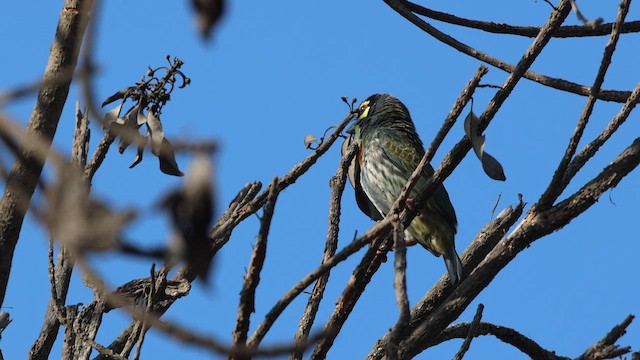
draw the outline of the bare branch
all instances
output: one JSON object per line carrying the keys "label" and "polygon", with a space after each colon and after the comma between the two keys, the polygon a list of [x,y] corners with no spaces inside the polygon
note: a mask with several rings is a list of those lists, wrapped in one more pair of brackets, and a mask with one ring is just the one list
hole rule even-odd
{"label": "bare branch", "polygon": [[[527,37],[534,37],[540,32],[540,27],[530,26],[514,26],[509,24],[475,20],[458,17],[450,14],[433,10],[411,2],[406,1],[406,5],[408,9],[417,14],[425,16],[429,18],[447,23],[480,30],[491,33],[515,35]],[[613,23],[602,23],[593,27],[581,26],[562,26],[554,33],[553,37],[560,38],[585,37],[589,37],[609,35],[612,31]],[[640,32],[640,21],[633,21],[622,24],[621,33],[635,33]]]}
{"label": "bare branch", "polygon": [[626,329],[631,323],[635,317],[632,315],[628,315],[620,324],[615,326],[605,337],[593,345],[575,360],[612,359],[623,355],[632,351],[630,347],[625,347],[621,348],[614,343],[626,333]]}
{"label": "bare branch", "polygon": [[469,326],[468,333],[461,347],[454,357],[453,360],[462,360],[467,351],[469,350],[472,339],[477,336],[479,324],[482,318],[482,313],[484,308],[484,304],[479,304],[475,315],[472,321]]}
{"label": "bare branch", "polygon": [[[323,274],[351,255],[358,251],[373,240],[379,238],[381,234],[387,232],[391,223],[390,220],[383,220],[379,222],[365,234],[359,238],[354,240],[335,255],[330,258],[319,267],[307,275],[284,295],[272,308],[265,316],[265,318],[248,341],[248,347],[255,349],[279,316],[290,303],[312,283],[318,279]],[[375,250],[368,249],[367,254],[374,254]],[[374,255],[370,255],[370,260]],[[325,330],[325,335],[329,332]]]}
{"label": "bare branch", "polygon": [[[34,154],[38,152],[34,148],[39,142],[35,144],[30,140],[35,138],[42,139],[48,149],[56,131],[58,122],[68,94],[71,78],[68,74],[72,74],[76,66],[81,42],[93,4],[93,0],[67,0],[63,5],[58,24],[55,38],[50,51],[50,55],[36,103],[28,123],[22,150],[23,156],[17,160],[8,177],[0,205],[0,305],[4,299],[14,251],[18,238],[26,210],[26,206],[21,206],[17,198],[30,199],[36,186],[45,161]],[[65,79],[62,81],[53,81],[57,79]]]}
{"label": "bare branch", "polygon": [[538,213],[531,210],[519,226],[493,250],[453,292],[450,296],[419,325],[414,328],[412,335],[403,342],[407,352],[403,356],[413,356],[424,349],[425,339],[433,338],[448,324],[464,310],[483,288],[487,286],[499,271],[517,255],[534,241],[564,226],[574,218],[583,212],[596,202],[603,192],[615,186],[631,171],[640,164],[640,138],[637,139],[608,166],[601,173],[573,195],[544,213]]}
{"label": "bare branch", "polygon": [[[587,100],[565,153],[547,189],[538,201],[538,205],[543,209],[550,207],[566,187],[571,179],[565,177],[567,168],[574,155],[590,117],[606,73],[608,69],[619,38],[621,25],[623,24],[629,9],[630,0],[623,0],[620,4],[617,18],[612,28],[612,32],[608,42],[606,45],[599,69],[591,89],[591,93],[588,97]],[[572,0],[571,3],[574,10],[579,14],[575,1]],[[633,97],[633,93],[627,100],[627,103]]]}
{"label": "bare branch", "polygon": [[255,312],[255,292],[260,280],[260,274],[262,270],[266,254],[268,235],[270,228],[276,202],[279,193],[277,190],[278,177],[275,177],[269,186],[270,192],[265,205],[257,240],[243,284],[240,294],[240,301],[238,309],[238,314],[236,326],[233,332],[233,346],[240,348],[246,346],[247,335],[249,330],[250,318],[251,313]]}
{"label": "bare branch", "polygon": [[[475,337],[487,335],[492,335],[505,343],[513,346],[525,354],[532,359],[541,360],[569,360],[569,358],[555,355],[554,352],[544,349],[533,340],[510,328],[489,323],[483,322],[479,322],[476,328]],[[452,339],[459,338],[466,338],[474,325],[471,323],[462,323],[451,326],[441,332],[439,337],[433,341],[429,346],[433,346]]]}
{"label": "bare branch", "polygon": [[575,175],[599,149],[617,130],[628,118],[632,110],[633,110],[640,100],[640,83],[638,83],[634,89],[632,94],[617,115],[612,119],[604,130],[591,142],[584,147],[573,159],[567,168],[564,181],[568,183]]}
{"label": "bare branch", "polygon": [[[49,250],[49,270],[51,289],[52,294],[48,304],[42,329],[38,338],[31,347],[29,354],[29,359],[33,359],[48,358],[58,333],[60,324],[55,307],[62,309],[66,300],[67,295],[74,263],[72,258],[69,253],[67,246],[61,245],[59,250],[56,266],[53,262],[53,239],[50,239]],[[76,102],[76,127],[73,139],[71,161],[77,168],[82,168],[86,162],[87,158],[87,149],[90,136],[89,121],[86,111],[83,113],[79,108],[79,104]]]}
{"label": "bare branch", "polygon": [[[491,222],[483,227],[467,249],[463,253],[461,258],[467,269],[473,269],[477,267],[494,248],[503,237],[511,226],[515,223],[522,214],[523,210],[525,204],[521,200],[515,208],[509,207],[505,209]],[[421,323],[436,309],[443,303],[452,292],[453,288],[450,283],[443,276],[411,310],[411,318],[408,329],[412,330]],[[386,346],[394,329],[392,329],[383,337],[377,341],[367,358],[370,359],[378,359],[384,356]]]}
{"label": "bare branch", "polygon": [[399,318],[391,333],[386,351],[389,359],[398,359],[398,346],[408,326],[410,318],[410,307],[407,293],[406,278],[406,242],[404,236],[404,227],[397,217],[394,225],[393,238],[395,247],[394,252],[394,265],[395,271],[394,286],[396,295],[396,299],[399,310]]}

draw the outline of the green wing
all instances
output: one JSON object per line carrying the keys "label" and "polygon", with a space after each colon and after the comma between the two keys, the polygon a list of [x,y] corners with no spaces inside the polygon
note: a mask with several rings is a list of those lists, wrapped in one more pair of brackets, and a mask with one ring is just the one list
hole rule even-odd
{"label": "green wing", "polygon": [[[404,140],[395,138],[389,135],[383,134],[379,134],[381,143],[385,154],[394,166],[401,170],[406,180],[410,177],[424,155],[424,150],[421,145]],[[457,220],[454,208],[444,187],[441,185],[436,190],[425,206],[430,210],[438,213],[442,215],[452,227],[455,233],[457,225]],[[428,163],[421,177],[409,195],[413,198],[423,191],[429,178],[433,175],[434,171],[433,167]]]}

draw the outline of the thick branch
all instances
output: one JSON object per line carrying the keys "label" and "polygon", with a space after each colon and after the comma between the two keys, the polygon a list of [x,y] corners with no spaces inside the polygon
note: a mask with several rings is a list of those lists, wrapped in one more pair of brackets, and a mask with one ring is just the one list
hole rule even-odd
{"label": "thick branch", "polygon": [[36,154],[38,150],[33,147],[44,144],[49,148],[57,127],[68,93],[74,70],[77,64],[78,55],[83,36],[93,4],[93,0],[66,0],[60,15],[55,37],[50,51],[50,55],[36,103],[29,120],[22,149],[22,155],[15,163],[8,177],[0,205],[0,304],[3,303],[11,268],[13,255],[27,208],[44,165],[44,159]]}

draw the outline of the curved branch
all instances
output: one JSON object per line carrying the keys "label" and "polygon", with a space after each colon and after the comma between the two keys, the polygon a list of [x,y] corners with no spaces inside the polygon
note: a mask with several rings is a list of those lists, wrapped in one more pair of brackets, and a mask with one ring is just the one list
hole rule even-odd
{"label": "curved branch", "polygon": [[[528,356],[532,359],[543,360],[569,360],[570,358],[555,355],[554,352],[544,349],[534,341],[513,329],[506,327],[484,322],[477,323],[475,337],[490,335],[494,336],[505,343],[513,346]],[[462,338],[466,338],[474,324],[472,323],[461,323],[447,328],[432,342],[428,345],[431,347],[452,339]]]}
{"label": "curved branch", "polygon": [[[411,2],[406,1],[406,5],[408,9],[417,14],[439,21],[468,28],[476,29],[491,33],[513,35],[527,37],[534,37],[540,32],[540,27],[532,26],[516,26],[503,23],[497,23],[489,21],[482,21],[463,18],[450,14],[433,10]],[[590,37],[609,35],[612,31],[613,23],[607,23],[591,27],[575,25],[569,26],[561,26],[552,37],[559,38]],[[640,21],[634,21],[623,23],[620,29],[620,33],[635,33],[640,32]]]}
{"label": "curved branch", "polygon": [[[517,70],[515,66],[469,46],[446,34],[438,30],[414,14],[407,6],[408,2],[401,0],[385,0],[385,2],[394,10],[409,21],[439,41],[467,55],[493,66],[506,72],[511,73]],[[587,96],[591,94],[591,88],[587,86],[575,83],[569,81],[540,74],[529,70],[524,73],[523,77],[549,87],[559,90],[572,93],[583,96]],[[608,101],[624,103],[630,95],[630,91],[605,90],[601,90],[598,95],[598,99]]]}

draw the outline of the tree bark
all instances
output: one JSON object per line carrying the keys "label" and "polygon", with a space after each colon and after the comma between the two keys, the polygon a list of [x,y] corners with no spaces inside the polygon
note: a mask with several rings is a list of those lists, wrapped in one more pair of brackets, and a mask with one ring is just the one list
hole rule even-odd
{"label": "tree bark", "polygon": [[36,102],[27,126],[21,151],[9,174],[0,204],[0,305],[4,302],[14,252],[29,203],[39,179],[65,103],[76,66],[84,32],[89,19],[89,13],[93,6],[93,0],[68,0],[64,2],[50,54]]}

